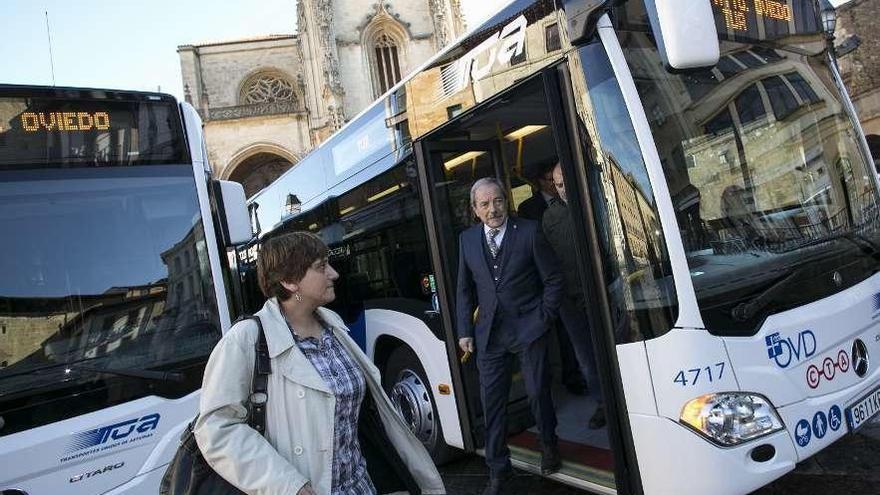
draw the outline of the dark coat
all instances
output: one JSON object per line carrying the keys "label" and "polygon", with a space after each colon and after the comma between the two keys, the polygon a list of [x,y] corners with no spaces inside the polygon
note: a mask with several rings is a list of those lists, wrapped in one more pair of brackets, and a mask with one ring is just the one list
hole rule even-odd
{"label": "dark coat", "polygon": [[540,222],[543,214],[548,207],[548,204],[543,195],[540,191],[535,190],[532,195],[521,203],[517,209],[517,217],[533,220]]}
{"label": "dark coat", "polygon": [[565,281],[565,292],[567,296],[581,300],[583,296],[583,290],[579,276],[579,270],[576,251],[574,245],[574,236],[572,220],[568,206],[560,199],[551,202],[542,219],[543,232],[558,258]]}
{"label": "dark coat", "polygon": [[[475,337],[477,351],[485,350],[495,318],[502,313],[504,321],[515,330],[519,343],[524,345],[530,343],[545,333],[549,325],[557,316],[563,293],[563,280],[555,255],[546,240],[537,222],[519,218],[509,217],[497,262],[500,270],[499,282],[494,281],[485,239],[483,224],[478,224],[462,232],[459,239],[459,261],[456,309],[458,338]],[[477,304],[480,312],[474,324],[472,315]]]}

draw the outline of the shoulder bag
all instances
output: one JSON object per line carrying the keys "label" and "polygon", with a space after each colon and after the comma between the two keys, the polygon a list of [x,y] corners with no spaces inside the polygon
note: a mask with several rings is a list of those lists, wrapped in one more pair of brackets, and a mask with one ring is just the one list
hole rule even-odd
{"label": "shoulder bag", "polygon": [[[160,495],[243,495],[243,493],[215,472],[205,460],[197,444],[193,430],[197,416],[186,428],[181,436],[180,444],[162,479],[159,491]],[[248,425],[261,434],[265,434],[266,414],[265,407],[268,397],[267,392],[268,376],[271,372],[271,365],[265,336],[259,316],[251,316],[257,323],[259,333],[256,345],[256,353],[251,394],[248,401]]]}

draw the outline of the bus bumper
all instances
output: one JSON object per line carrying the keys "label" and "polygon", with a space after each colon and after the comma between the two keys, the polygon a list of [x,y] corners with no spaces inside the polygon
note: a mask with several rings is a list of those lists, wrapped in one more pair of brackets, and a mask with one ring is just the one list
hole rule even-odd
{"label": "bus bumper", "polygon": [[[651,415],[630,414],[629,418],[645,495],[698,495],[744,495],[767,484],[793,470],[798,459],[791,437],[785,430],[733,447],[722,448],[711,443],[692,430],[670,419]],[[775,454],[761,463],[752,458],[752,453],[757,447],[766,445],[772,446]]]}

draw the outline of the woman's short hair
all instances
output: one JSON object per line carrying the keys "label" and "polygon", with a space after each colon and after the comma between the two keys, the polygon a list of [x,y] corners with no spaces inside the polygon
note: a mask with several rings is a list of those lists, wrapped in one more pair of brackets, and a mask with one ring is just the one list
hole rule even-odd
{"label": "woman's short hair", "polygon": [[263,242],[258,255],[257,266],[258,283],[262,292],[267,298],[276,297],[281,301],[286,301],[293,293],[283,287],[281,282],[300,282],[312,264],[317,260],[327,257],[328,248],[318,236],[310,232],[298,231],[273,237]]}

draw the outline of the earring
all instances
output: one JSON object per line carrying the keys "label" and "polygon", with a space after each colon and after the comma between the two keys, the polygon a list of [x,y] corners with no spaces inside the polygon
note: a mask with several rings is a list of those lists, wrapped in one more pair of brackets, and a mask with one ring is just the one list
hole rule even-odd
{"label": "earring", "polygon": [[297,292],[298,293],[294,293],[294,297],[297,302],[301,302],[302,300],[302,296]]}

